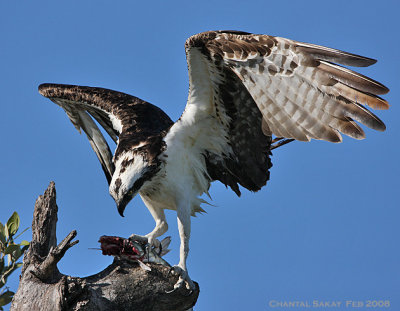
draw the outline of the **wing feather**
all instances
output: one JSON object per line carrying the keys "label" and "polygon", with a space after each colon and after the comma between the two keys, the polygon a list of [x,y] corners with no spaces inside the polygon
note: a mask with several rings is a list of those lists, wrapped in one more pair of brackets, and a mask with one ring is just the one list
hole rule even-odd
{"label": "wing feather", "polygon": [[296,46],[299,51],[309,55],[314,59],[325,60],[325,61],[337,63],[348,66],[363,67],[369,66],[375,64],[377,60],[362,56],[326,47],[313,44],[300,42],[295,42]]}
{"label": "wing feather", "polygon": [[[208,130],[208,135],[219,135],[225,138],[220,141],[222,152],[217,152],[218,147],[210,150],[206,143],[199,147],[206,155],[208,173],[214,179],[218,179],[238,193],[237,183],[251,190],[258,190],[268,179],[270,139],[267,143],[260,138],[260,133],[267,138],[273,135],[278,137],[308,141],[313,138],[334,142],[342,141],[341,133],[356,139],[365,139],[365,133],[355,121],[379,131],[385,130],[385,123],[362,105],[377,109],[388,109],[388,103],[377,95],[390,91],[384,85],[363,75],[339,65],[362,67],[374,64],[376,60],[358,55],[326,47],[265,35],[257,35],[232,31],[211,31],[192,36],[185,42],[189,71],[190,88],[188,104],[181,119],[196,122],[205,122],[211,115],[214,129],[220,127],[220,134]],[[249,123],[248,117],[256,109],[260,114]],[[235,83],[229,72],[234,73],[239,79]],[[254,165],[259,171],[249,173]],[[259,148],[260,142],[269,149]],[[245,180],[254,181],[251,187]],[[260,160],[249,163],[249,158]],[[236,127],[237,122],[243,124],[243,127]],[[250,174],[257,174],[257,178],[251,178]],[[232,94],[233,99],[222,94]],[[237,167],[247,167],[243,171]]]}
{"label": "wing feather", "polygon": [[[380,83],[363,75],[329,62],[334,61],[349,65],[366,66],[372,64],[375,60],[333,49],[299,43],[288,39],[259,35],[252,35],[250,40],[249,35],[239,36],[222,33],[216,35],[215,41],[219,42],[208,45],[212,49],[215,44],[222,53],[219,57],[223,58],[226,65],[230,67],[240,78],[255,100],[261,111],[267,110],[271,113],[271,108],[265,108],[269,103],[275,103],[273,111],[286,129],[290,134],[289,138],[294,138],[298,140],[307,140],[314,138],[337,142],[342,140],[338,132],[343,126],[343,121],[349,122],[346,118],[351,118],[371,128],[382,131],[386,128],[381,120],[365,108],[358,104],[358,99],[367,105],[384,109],[388,107],[387,102],[381,99],[376,95],[387,93],[388,89]],[[265,49],[264,53],[248,58],[240,57],[237,51],[231,52],[232,48],[236,48],[243,41],[250,41],[254,44],[262,44]],[[361,132],[352,126],[353,130],[344,132],[353,134],[354,138],[362,138]],[[274,122],[270,121],[271,129],[274,134]],[[285,118],[282,118],[282,110],[286,111]],[[286,120],[287,113],[290,115],[291,121]],[[298,129],[292,129],[294,122]],[[230,46],[229,50],[225,50],[225,45]],[[339,129],[333,126],[342,124]],[[316,134],[316,129],[322,131]],[[299,129],[305,136],[299,134]],[[218,40],[219,35],[224,39]],[[311,102],[305,98],[312,98]],[[283,133],[280,129],[277,134]],[[313,120],[313,125],[308,121]],[[326,126],[321,126],[322,121]],[[235,45],[230,44],[231,40]]]}
{"label": "wing feather", "polygon": [[383,99],[376,95],[371,94],[366,92],[366,93],[361,92],[358,90],[346,85],[342,83],[336,83],[334,90],[331,90],[333,95],[337,97],[342,96],[348,100],[352,102],[356,102],[361,104],[366,105],[374,109],[381,110],[385,110],[389,109],[389,105],[386,100]]}
{"label": "wing feather", "polygon": [[320,61],[320,64],[317,66],[319,71],[320,70],[328,74],[329,77],[348,86],[356,89],[362,92],[366,93],[370,93],[378,95],[381,94],[386,94],[389,90],[385,86],[378,82],[363,75],[341,66],[323,61]]}
{"label": "wing feather", "polygon": [[118,141],[119,131],[115,129],[112,123],[108,117],[94,109],[90,109],[90,114],[106,131],[111,138],[116,144]]}
{"label": "wing feather", "polygon": [[[172,124],[170,118],[160,109],[136,97],[123,93],[103,88],[60,84],[43,84],[39,86],[39,93],[63,108],[75,128],[80,132],[83,130],[87,136],[90,143],[97,156],[108,181],[110,183],[115,170],[114,162],[118,156],[128,150],[132,150],[136,146],[143,148],[151,149],[153,138]],[[105,138],[94,121],[95,119],[117,145],[114,155],[113,155]],[[143,141],[148,142],[144,147]],[[150,163],[154,159],[148,159]]]}
{"label": "wing feather", "polygon": [[97,126],[93,120],[86,111],[82,110],[78,110],[77,113],[79,115],[80,121],[79,123],[81,127],[86,134],[92,147],[96,154],[100,162],[107,179],[108,183],[110,183],[115,169],[114,164],[112,160],[112,154],[108,144],[105,139],[100,130]]}

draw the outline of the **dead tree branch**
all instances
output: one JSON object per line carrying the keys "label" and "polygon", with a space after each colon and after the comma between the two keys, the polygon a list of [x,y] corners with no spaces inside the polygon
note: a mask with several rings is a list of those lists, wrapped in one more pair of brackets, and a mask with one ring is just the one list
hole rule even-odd
{"label": "dead tree branch", "polygon": [[32,226],[32,242],[24,257],[23,266],[18,290],[15,295],[10,309],[14,311],[33,310],[89,310],[108,310],[143,310],[172,311],[187,310],[195,304],[199,294],[199,288],[197,282],[195,291],[191,292],[183,288],[171,293],[166,292],[172,289],[177,280],[177,276],[168,273],[169,267],[150,263],[151,271],[144,271],[136,263],[115,259],[113,263],[102,271],[89,277],[82,278],[63,275],[58,271],[57,264],[71,247],[75,245],[80,241],[72,241],[78,233],[74,230],[57,245],[56,233],[57,211],[55,183],[51,182],[44,195],[39,197],[36,201]]}

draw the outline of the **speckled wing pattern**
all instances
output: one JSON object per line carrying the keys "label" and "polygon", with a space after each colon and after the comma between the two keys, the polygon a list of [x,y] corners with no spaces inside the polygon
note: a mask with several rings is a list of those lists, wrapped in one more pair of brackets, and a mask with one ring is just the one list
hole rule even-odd
{"label": "speckled wing pattern", "polygon": [[[357,139],[365,138],[364,132],[356,121],[378,131],[385,131],[385,125],[380,119],[368,110],[366,106],[376,109],[388,109],[388,103],[377,95],[388,93],[388,89],[380,83],[339,65],[364,67],[374,64],[375,60],[357,55],[321,46],[294,41],[284,38],[233,31],[210,31],[192,36],[185,42],[190,76],[195,74],[190,69],[201,54],[208,67],[208,76],[213,89],[213,94],[210,104],[214,106],[213,116],[227,131],[229,135],[227,147],[231,147],[230,153],[222,155],[207,153],[208,172],[213,179],[221,181],[240,195],[237,182],[249,190],[258,191],[268,180],[270,163],[268,149],[271,143],[271,136],[290,138],[302,141],[317,139],[340,143],[342,139],[341,133]],[[192,84],[198,83],[195,79],[189,78]]]}
{"label": "speckled wing pattern", "polygon": [[[84,131],[102,166],[109,184],[115,169],[114,162],[120,154],[128,150],[145,154],[150,165],[156,165],[157,158],[161,151],[162,138],[161,140],[160,133],[170,127],[173,123],[169,117],[159,108],[136,97],[123,93],[103,88],[60,84],[43,84],[39,86],[40,94],[50,99],[64,109],[70,120],[79,132]],[[114,155],[113,155],[107,142],[94,120],[99,123],[117,145]]]}

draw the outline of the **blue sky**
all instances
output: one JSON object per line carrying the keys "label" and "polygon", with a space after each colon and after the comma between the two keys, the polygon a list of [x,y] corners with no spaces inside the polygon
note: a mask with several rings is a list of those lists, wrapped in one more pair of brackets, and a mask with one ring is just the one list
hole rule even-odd
{"label": "blue sky", "polygon": [[[256,194],[245,191],[240,199],[217,182],[210,188],[214,206],[206,206],[207,214],[193,219],[191,244],[188,262],[189,273],[200,285],[201,291],[196,310],[285,310],[274,307],[273,301],[344,301],[389,300],[391,305],[387,310],[400,310],[399,200],[399,90],[400,48],[398,15],[400,7],[397,1],[310,1],[286,2],[256,1],[237,3],[230,1],[153,1],[148,3],[133,1],[70,1],[61,3],[53,1],[1,1],[0,6],[0,100],[2,111],[1,131],[2,135],[0,205],[0,220],[5,222],[14,210],[22,217],[22,227],[30,226],[35,200],[53,179],[56,183],[59,209],[58,240],[76,228],[80,243],[69,251],[59,266],[63,273],[78,276],[94,274],[106,267],[113,259],[88,248],[99,246],[97,240],[102,235],[128,236],[132,233],[144,234],[152,230],[154,222],[138,196],[127,207],[124,218],[119,217],[99,164],[84,135],[79,135],[60,108],[38,94],[37,87],[42,82],[64,83],[106,87],[135,95],[160,107],[176,121],[186,104],[188,82],[184,46],[187,36],[207,30],[230,29],[275,35],[332,47],[378,59],[378,64],[358,71],[387,85],[392,91],[384,97],[392,104],[390,110],[376,112],[387,123],[387,132],[381,133],[366,129],[367,139],[360,141],[345,138],[341,145],[315,141],[308,143],[292,143],[275,151],[269,185]],[[165,257],[172,265],[178,262],[179,239],[176,226],[176,212],[167,212],[173,251]],[[9,286],[16,290],[18,280],[16,276],[9,281]],[[341,307],[328,310],[353,309]],[[30,232],[23,237],[30,240]]]}

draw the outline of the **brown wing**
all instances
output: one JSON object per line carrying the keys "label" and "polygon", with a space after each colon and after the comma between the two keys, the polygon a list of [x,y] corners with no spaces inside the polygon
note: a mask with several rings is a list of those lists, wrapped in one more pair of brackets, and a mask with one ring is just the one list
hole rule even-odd
{"label": "brown wing", "polygon": [[[367,109],[366,105],[376,109],[388,109],[388,103],[377,95],[389,92],[387,88],[378,82],[334,63],[352,66],[368,66],[376,62],[372,59],[333,49],[277,37],[236,32],[210,31],[190,37],[186,42],[191,88],[188,104],[197,104],[196,91],[202,83],[211,89],[209,104],[213,107],[210,111],[218,123],[225,128],[228,138],[226,143],[227,151],[223,153],[207,151],[207,156],[210,175],[230,186],[238,193],[236,182],[251,190],[258,190],[268,180],[268,169],[271,165],[268,156],[268,147],[271,142],[271,135],[308,142],[311,138],[337,142],[342,140],[341,133],[357,139],[365,138],[365,134],[355,121],[382,132],[386,128],[382,121]],[[206,66],[206,70],[197,70],[202,66]]]}
{"label": "brown wing", "polygon": [[[138,98],[124,93],[102,88],[82,86],[57,84],[43,84],[39,86],[40,94],[50,99],[55,103],[63,108],[76,129],[80,132],[81,128],[86,134],[92,147],[96,154],[101,164],[109,184],[115,169],[113,160],[117,159],[118,155],[131,148],[138,146],[152,150],[152,142],[154,137],[158,136],[161,132],[173,124],[170,118],[159,108]],[[99,123],[116,143],[118,143],[114,158],[108,144],[97,125],[91,117],[92,117]]]}

